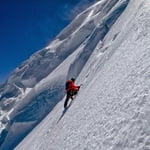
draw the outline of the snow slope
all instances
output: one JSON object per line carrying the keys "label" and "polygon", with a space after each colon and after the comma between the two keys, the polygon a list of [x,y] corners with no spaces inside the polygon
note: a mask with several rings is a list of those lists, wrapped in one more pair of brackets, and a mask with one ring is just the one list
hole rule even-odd
{"label": "snow slope", "polygon": [[127,7],[123,13],[111,27],[108,33],[107,33],[102,40],[101,38],[94,48],[94,50],[78,77],[77,84],[81,83],[85,85],[80,91],[78,95],[66,112],[63,111],[63,107],[64,99],[58,103],[56,107],[51,112],[14,150],[24,150],[28,149],[35,150],[109,150],[150,150],[150,89],[150,50],[149,52],[150,44],[150,0],[130,0]]}
{"label": "snow slope", "polygon": [[[99,49],[103,48],[104,40],[107,35],[112,29],[113,25],[118,21],[118,19],[125,9],[128,4],[129,0],[100,0],[82,13],[77,16],[70,25],[66,28],[45,48],[39,51],[32,55],[29,59],[22,63],[22,65],[17,68],[9,78],[4,85],[0,86],[0,114],[1,112],[0,121],[0,149],[5,150],[12,149],[35,127],[55,106],[59,101],[63,99],[65,93],[64,90],[65,81],[72,76],[82,78],[78,81],[87,80],[88,74],[90,70],[87,68],[92,65],[91,62],[93,62],[93,66],[99,63],[97,58],[95,58],[94,53],[97,53]],[[90,62],[88,67],[84,68],[85,65],[90,57],[94,57]],[[116,34],[114,39],[118,37]],[[104,60],[107,57],[103,57]],[[78,75],[81,73],[81,76]],[[96,62],[94,65],[94,61]]]}

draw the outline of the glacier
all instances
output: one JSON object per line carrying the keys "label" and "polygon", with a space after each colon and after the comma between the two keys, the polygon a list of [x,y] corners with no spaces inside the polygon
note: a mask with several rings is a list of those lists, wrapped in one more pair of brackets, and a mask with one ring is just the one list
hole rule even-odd
{"label": "glacier", "polygon": [[[146,150],[150,149],[150,136],[149,93],[150,79],[149,81],[150,67],[149,57],[150,55],[149,49],[150,45],[150,29],[149,24],[150,0],[100,0],[80,14],[73,20],[71,24],[67,27],[45,48],[39,51],[33,55],[19,67],[17,68],[4,85],[0,86],[1,126],[1,150],[6,150],[10,149],[23,150],[29,149],[34,150],[62,150],[79,149],[94,150],[98,149],[105,150]],[[65,81],[72,76],[77,77],[77,84],[83,84],[81,90],[67,111],[63,113],[63,106],[65,93],[64,90]]]}

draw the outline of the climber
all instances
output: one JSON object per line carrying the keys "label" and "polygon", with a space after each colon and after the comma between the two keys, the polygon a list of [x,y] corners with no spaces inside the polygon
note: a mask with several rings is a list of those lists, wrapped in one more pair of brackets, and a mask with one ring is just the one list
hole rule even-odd
{"label": "climber", "polygon": [[75,78],[71,78],[71,80],[68,80],[66,83],[66,95],[67,93],[66,98],[64,105],[64,108],[68,107],[67,106],[67,104],[70,98],[73,100],[73,96],[77,94],[80,88],[81,87],[74,84],[75,80]]}

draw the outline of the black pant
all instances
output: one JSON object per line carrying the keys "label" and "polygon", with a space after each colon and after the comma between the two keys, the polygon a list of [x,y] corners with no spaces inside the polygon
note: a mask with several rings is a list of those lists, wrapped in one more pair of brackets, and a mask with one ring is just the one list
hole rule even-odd
{"label": "black pant", "polygon": [[64,104],[64,108],[68,107],[67,106],[67,104],[69,100],[69,98],[73,99],[73,96],[77,94],[78,92],[79,91],[69,90],[67,93],[66,99]]}

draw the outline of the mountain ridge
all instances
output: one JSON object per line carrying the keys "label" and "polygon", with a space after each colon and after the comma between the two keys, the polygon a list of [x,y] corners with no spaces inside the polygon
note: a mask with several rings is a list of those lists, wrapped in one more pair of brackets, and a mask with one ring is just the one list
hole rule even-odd
{"label": "mountain ridge", "polygon": [[[64,90],[65,80],[73,76],[76,77],[80,74],[88,60],[92,55],[93,52],[96,47],[98,48],[103,47],[103,43],[101,42],[107,35],[107,34],[117,20],[127,7],[129,0],[112,0],[104,0],[96,3],[92,6],[76,17],[74,21],[66,28],[45,48],[39,51],[34,54],[18,68],[14,72],[7,81],[4,86],[0,89],[0,93],[1,97],[0,99],[1,113],[3,114],[1,118],[1,126],[4,126],[1,129],[1,139],[2,149],[6,149],[14,147],[27,133],[44,118],[64,96]],[[26,131],[21,131],[16,132],[16,127],[23,126],[21,125],[26,124]],[[16,141],[12,141],[13,137],[16,137]],[[116,33],[114,40],[119,36]],[[107,47],[104,48],[102,54]],[[10,140],[13,143],[9,143]]]}
{"label": "mountain ridge", "polygon": [[149,62],[150,54],[149,50],[150,44],[150,26],[149,28],[150,18],[149,14],[150,10],[150,0],[130,0],[128,6],[112,27],[109,32],[102,41],[99,42],[79,75],[77,79],[77,84],[83,83],[84,85],[74,101],[67,111],[63,115],[63,104],[65,99],[59,102],[47,117],[15,148],[16,150],[23,149],[21,150],[31,149],[42,150],[40,149],[49,150],[61,150],[63,149],[68,150],[72,149],[73,150],[79,149],[80,150],[100,150],[146,150],[150,149],[150,110],[149,112],[150,104],[150,89],[149,91],[150,83],[150,60]]}

